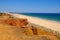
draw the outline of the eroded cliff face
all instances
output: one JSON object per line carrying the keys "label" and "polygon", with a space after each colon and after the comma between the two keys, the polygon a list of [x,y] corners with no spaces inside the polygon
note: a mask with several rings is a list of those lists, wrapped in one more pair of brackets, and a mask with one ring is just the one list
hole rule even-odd
{"label": "eroded cliff face", "polygon": [[49,32],[39,28],[32,26],[34,25],[30,26],[27,24],[29,24],[27,19],[23,19],[21,17],[20,19],[12,16],[12,15],[5,13],[1,14],[0,15],[0,40],[58,40],[58,38],[53,34]]}
{"label": "eroded cliff face", "polygon": [[19,27],[24,26],[28,24],[28,20],[26,19],[21,19],[23,18],[19,19],[20,18],[15,18],[11,15],[9,14],[3,13],[1,14],[0,15],[0,22],[8,25],[15,26]]}

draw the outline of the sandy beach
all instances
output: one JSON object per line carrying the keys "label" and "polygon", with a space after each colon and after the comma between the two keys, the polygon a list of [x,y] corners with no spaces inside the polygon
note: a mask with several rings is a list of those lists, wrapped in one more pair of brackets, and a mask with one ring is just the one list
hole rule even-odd
{"label": "sandy beach", "polygon": [[40,18],[33,17],[20,14],[13,14],[14,17],[23,18],[27,18],[29,22],[42,26],[46,28],[48,28],[59,32],[60,34],[60,22],[52,21],[53,20],[48,20]]}

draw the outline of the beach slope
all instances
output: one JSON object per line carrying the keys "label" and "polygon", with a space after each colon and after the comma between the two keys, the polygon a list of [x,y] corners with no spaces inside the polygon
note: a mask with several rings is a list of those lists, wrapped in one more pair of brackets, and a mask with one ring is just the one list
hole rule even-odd
{"label": "beach slope", "polygon": [[20,14],[11,14],[15,17],[22,18],[27,18],[29,22],[42,26],[46,28],[48,28],[59,32],[60,34],[60,22],[52,21],[53,20],[48,20],[40,18],[33,17]]}

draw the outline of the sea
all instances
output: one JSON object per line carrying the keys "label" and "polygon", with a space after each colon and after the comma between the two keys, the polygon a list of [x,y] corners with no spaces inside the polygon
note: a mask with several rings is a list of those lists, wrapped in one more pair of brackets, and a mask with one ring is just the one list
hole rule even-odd
{"label": "sea", "polygon": [[41,18],[51,20],[60,22],[60,13],[18,13],[21,14],[29,16]]}

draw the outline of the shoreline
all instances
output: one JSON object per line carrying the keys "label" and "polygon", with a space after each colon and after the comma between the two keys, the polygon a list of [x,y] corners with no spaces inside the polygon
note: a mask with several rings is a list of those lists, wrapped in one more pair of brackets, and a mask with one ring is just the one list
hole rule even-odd
{"label": "shoreline", "polygon": [[[60,19],[58,18],[59,16],[58,17],[57,16],[55,18],[46,18],[46,17],[41,17],[41,16],[39,17],[39,16],[34,16],[34,15],[32,15],[32,13],[29,15],[29,13],[28,14],[26,13],[27,14],[21,13],[22,15],[31,16],[31,17],[41,18],[41,19],[50,20],[52,21],[60,22]],[[43,13],[36,13],[39,14],[39,15]],[[45,13],[43,14],[44,15]],[[19,14],[19,13],[18,13]],[[53,13],[52,14],[53,14]],[[35,14],[36,15],[36,14]],[[50,15],[51,15],[51,14]],[[32,16],[31,15],[32,15]]]}
{"label": "shoreline", "polygon": [[53,21],[40,18],[29,16],[24,15],[20,14],[11,14],[15,17],[21,18],[25,18],[29,20],[27,21],[30,22],[34,24],[42,26],[46,28],[54,30],[59,32],[60,34],[60,22]]}

